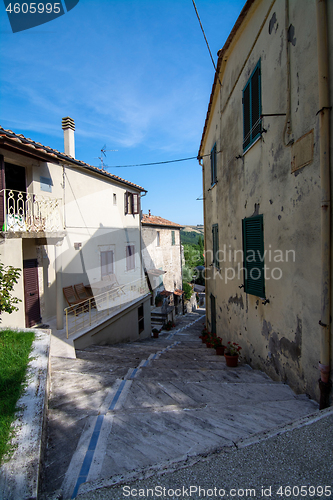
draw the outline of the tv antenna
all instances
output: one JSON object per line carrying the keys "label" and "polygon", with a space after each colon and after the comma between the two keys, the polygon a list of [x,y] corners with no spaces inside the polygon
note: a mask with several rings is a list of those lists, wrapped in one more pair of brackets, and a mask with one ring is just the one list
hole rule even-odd
{"label": "tv antenna", "polygon": [[101,156],[96,158],[98,158],[100,160],[102,169],[104,170],[106,165],[104,163],[104,158],[106,158],[106,151],[110,151],[115,152],[119,150],[111,149],[106,149],[106,143],[101,149]]}

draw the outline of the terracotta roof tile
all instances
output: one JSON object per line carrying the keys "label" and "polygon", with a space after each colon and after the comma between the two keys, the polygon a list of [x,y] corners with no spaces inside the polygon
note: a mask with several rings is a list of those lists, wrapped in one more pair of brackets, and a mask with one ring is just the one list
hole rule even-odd
{"label": "terracotta roof tile", "polygon": [[[9,140],[21,143],[32,148],[36,149],[41,150],[48,155],[58,158],[60,160],[75,164],[76,166],[80,166],[86,168],[104,176],[110,179],[130,186],[134,188],[143,192],[147,192],[145,189],[138,185],[124,179],[118,176],[112,174],[104,170],[94,166],[88,164],[80,160],[78,160],[69,155],[60,152],[48,146],[43,146],[40,142],[36,142],[29,138],[27,138],[22,134],[16,134],[12,131],[8,129],[5,129],[0,126],[0,137],[5,137]],[[1,142],[0,145],[1,148]]]}
{"label": "terracotta roof tile", "polygon": [[180,229],[184,227],[176,223],[174,223],[161,217],[152,215],[144,214],[143,213],[141,221],[143,225],[151,225],[166,226],[178,228]]}

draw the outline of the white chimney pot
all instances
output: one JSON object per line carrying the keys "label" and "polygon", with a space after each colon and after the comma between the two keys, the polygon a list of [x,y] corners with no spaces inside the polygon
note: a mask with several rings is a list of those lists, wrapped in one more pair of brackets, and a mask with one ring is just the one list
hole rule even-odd
{"label": "white chimney pot", "polygon": [[69,117],[66,117],[62,119],[62,128],[64,132],[64,150],[65,154],[75,158],[75,139],[74,135],[75,127],[75,123],[73,119]]}

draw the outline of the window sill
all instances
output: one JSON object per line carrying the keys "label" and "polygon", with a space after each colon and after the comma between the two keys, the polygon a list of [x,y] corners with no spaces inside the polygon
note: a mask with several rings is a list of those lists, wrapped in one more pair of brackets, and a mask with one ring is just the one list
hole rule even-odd
{"label": "window sill", "polygon": [[261,134],[260,136],[255,139],[255,141],[248,146],[247,147],[243,152],[243,156],[258,142],[261,140],[262,136]]}

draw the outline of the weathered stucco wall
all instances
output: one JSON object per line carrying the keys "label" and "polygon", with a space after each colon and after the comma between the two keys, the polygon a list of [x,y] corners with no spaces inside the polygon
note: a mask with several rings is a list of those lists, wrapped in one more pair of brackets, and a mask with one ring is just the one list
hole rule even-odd
{"label": "weathered stucco wall", "polygon": [[[284,132],[288,103],[285,16],[285,2],[276,0],[270,11],[271,1],[254,2],[246,21],[226,53],[221,75],[222,89],[209,121],[201,154],[209,154],[216,141],[217,149],[217,183],[211,188],[209,156],[204,159],[205,210],[208,321],[210,326],[210,293],[216,297],[217,331],[224,341],[233,340],[241,344],[245,358],[255,367],[264,369],[273,378],[286,381],[298,392],[305,392],[318,399],[318,362],[320,358],[320,344],[319,340],[321,252],[320,243],[320,221],[321,203],[320,192],[318,98],[318,76],[315,1],[289,0],[289,22],[293,27],[288,45],[290,52],[290,100],[291,116],[289,138]],[[242,237],[242,220],[255,214],[263,214],[266,275],[265,284],[267,303],[255,296],[246,294],[239,287],[243,284]],[[243,121],[242,92],[259,59],[261,63],[261,88],[263,127],[262,137],[243,154]],[[212,224],[219,224],[220,271],[211,266]],[[308,164],[292,173],[292,163],[299,160],[304,151],[312,157]],[[310,137],[311,153],[307,152],[306,137]],[[290,139],[295,145],[285,145]],[[332,5],[329,10],[332,17]]]}

